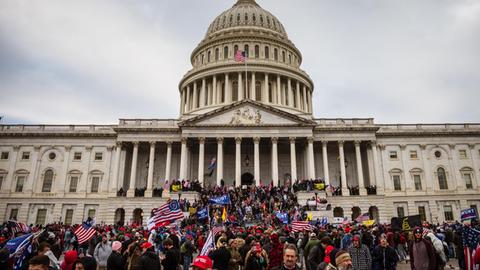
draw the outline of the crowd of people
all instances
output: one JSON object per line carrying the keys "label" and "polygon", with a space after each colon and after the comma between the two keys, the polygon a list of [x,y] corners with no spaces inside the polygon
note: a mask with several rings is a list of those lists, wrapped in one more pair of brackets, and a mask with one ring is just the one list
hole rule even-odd
{"label": "crowd of people", "polygon": [[[292,221],[306,220],[305,207],[299,205],[293,191],[287,187],[262,186],[258,187],[232,187],[221,186],[208,189],[196,189],[200,194],[199,199],[193,202],[181,199],[180,204],[183,211],[192,209],[190,217],[149,230],[144,226],[133,224],[95,224],[95,235],[80,245],[74,232],[76,227],[57,223],[44,226],[31,225],[24,231],[13,231],[8,222],[0,226],[0,269],[14,269],[18,260],[25,260],[23,266],[15,269],[59,269],[63,270],[94,269],[148,270],[209,269],[232,270],[301,269],[311,270],[352,269],[366,270],[395,269],[399,263],[409,263],[411,269],[424,270],[444,269],[451,258],[457,258],[461,269],[465,269],[467,263],[464,259],[465,230],[480,231],[479,225],[474,221],[468,226],[460,224],[427,224],[408,231],[396,230],[389,224],[378,224],[367,226],[354,222],[337,225],[322,223],[318,220],[310,222],[311,227],[295,231],[291,225]],[[32,240],[31,250],[25,258],[12,254],[7,245],[8,241],[22,235],[28,231],[36,236]],[[212,205],[211,198],[227,195],[230,203],[218,206]],[[201,218],[196,212],[207,208],[208,218]],[[480,248],[476,256],[471,258],[480,264]],[[474,252],[478,243],[478,234],[475,244],[469,243]],[[282,219],[275,213],[286,213],[286,218]],[[213,227],[217,233],[209,240]],[[214,247],[210,247],[209,242],[215,243]]]}

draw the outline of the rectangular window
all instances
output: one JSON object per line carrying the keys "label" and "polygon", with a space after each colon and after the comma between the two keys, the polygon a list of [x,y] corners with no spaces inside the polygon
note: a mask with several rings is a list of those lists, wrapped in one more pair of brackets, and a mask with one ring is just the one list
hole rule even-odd
{"label": "rectangular window", "polygon": [[47,209],[38,209],[37,214],[36,220],[35,224],[40,225],[45,225],[46,219]]}
{"label": "rectangular window", "polygon": [[397,151],[390,151],[389,154],[390,159],[398,159]]}
{"label": "rectangular window", "polygon": [[73,216],[73,209],[68,209],[66,210],[65,219],[65,223],[66,225],[70,225],[72,224]]}
{"label": "rectangular window", "polygon": [[418,155],[416,150],[412,150],[411,152],[410,150],[410,159],[418,159]]}
{"label": "rectangular window", "polygon": [[95,217],[96,211],[95,209],[89,209],[88,212],[88,217],[93,219]]}
{"label": "rectangular window", "polygon": [[18,208],[14,208],[10,210],[10,215],[9,219],[12,220],[17,220],[18,216],[18,212],[19,210]]}
{"label": "rectangular window", "polygon": [[22,156],[21,159],[24,160],[29,160],[30,156],[30,152],[22,152]]}
{"label": "rectangular window", "polygon": [[96,193],[98,192],[100,177],[96,176],[93,176],[92,178],[92,182],[91,191],[92,193]]}
{"label": "rectangular window", "polygon": [[394,190],[397,191],[401,191],[401,188],[400,175],[393,175]]}
{"label": "rectangular window", "polygon": [[15,192],[22,192],[23,190],[23,188],[26,176],[17,176],[17,178]]}
{"label": "rectangular window", "polygon": [[2,188],[3,182],[5,178],[5,175],[4,174],[0,174],[0,191]]}
{"label": "rectangular window", "polygon": [[459,157],[463,159],[466,159],[467,158],[467,154],[466,150],[459,150]]}
{"label": "rectangular window", "polygon": [[418,206],[418,212],[420,216],[422,221],[426,221],[427,220],[426,217],[426,213],[425,206]]}
{"label": "rectangular window", "polygon": [[73,160],[78,161],[80,161],[82,158],[82,152],[74,152],[74,156]]}
{"label": "rectangular window", "polygon": [[96,152],[95,155],[95,161],[101,161],[103,158],[103,153],[101,152]]}
{"label": "rectangular window", "polygon": [[403,207],[397,207],[397,214],[399,218],[403,217],[405,216],[404,209]]}
{"label": "rectangular window", "polygon": [[71,176],[70,181],[69,193],[70,192],[76,192],[78,181],[78,176]]}
{"label": "rectangular window", "polygon": [[473,189],[472,176],[470,173],[463,173],[463,178],[465,182],[466,188],[467,189]]}
{"label": "rectangular window", "polygon": [[8,160],[9,156],[9,152],[1,152],[1,154],[0,159],[3,160]]}
{"label": "rectangular window", "polygon": [[413,175],[415,187],[415,190],[422,190],[421,177],[420,175],[416,174],[414,175]]}
{"label": "rectangular window", "polygon": [[454,220],[453,214],[452,207],[451,205],[445,205],[444,207],[444,211],[445,221],[450,221]]}

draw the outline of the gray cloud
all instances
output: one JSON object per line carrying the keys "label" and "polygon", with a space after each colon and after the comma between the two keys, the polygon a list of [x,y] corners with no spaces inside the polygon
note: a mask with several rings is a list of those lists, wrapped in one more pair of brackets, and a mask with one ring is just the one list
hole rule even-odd
{"label": "gray cloud", "polygon": [[[50,0],[46,1],[6,0],[0,2],[0,114],[5,115],[5,123],[116,123],[119,118],[174,118],[178,116],[179,103],[178,82],[190,68],[189,57],[192,50],[203,37],[210,22],[222,11],[230,7],[234,1],[203,0],[75,1]],[[476,103],[480,96],[480,59],[478,51],[480,44],[480,2],[472,0],[449,1],[445,0],[404,1],[382,0],[339,1],[335,0],[258,0],[259,4],[274,14],[282,21],[291,39],[303,53],[303,69],[310,74],[315,83],[314,108],[316,117],[374,117],[377,122],[479,122],[480,108]]]}

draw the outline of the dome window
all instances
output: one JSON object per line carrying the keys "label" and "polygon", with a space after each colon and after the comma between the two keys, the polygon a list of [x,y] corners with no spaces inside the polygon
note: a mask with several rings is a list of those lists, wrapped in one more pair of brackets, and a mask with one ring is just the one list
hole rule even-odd
{"label": "dome window", "polygon": [[231,14],[230,17],[230,27],[233,23],[233,14]]}
{"label": "dome window", "polygon": [[263,27],[264,22],[263,17],[264,16],[260,15],[260,23]]}
{"label": "dome window", "polygon": [[218,61],[219,59],[219,50],[217,47],[215,50],[215,61]]}
{"label": "dome window", "polygon": [[285,64],[286,60],[286,55],[285,51],[282,51],[282,60]]}
{"label": "dome window", "polygon": [[267,46],[265,46],[264,50],[265,48],[265,59],[269,59],[270,55],[269,54],[269,47]]}
{"label": "dome window", "polygon": [[207,56],[207,62],[208,64],[211,60],[211,51],[208,51]]}
{"label": "dome window", "polygon": [[229,49],[228,46],[225,46],[224,49],[223,57],[224,59],[228,59],[229,55],[228,56],[229,52],[228,53]]}
{"label": "dome window", "polygon": [[238,14],[237,17],[237,25],[241,24],[240,23],[240,19],[241,20],[240,14]]}
{"label": "dome window", "polygon": [[252,16],[253,23],[254,22],[255,24],[256,20],[256,17],[254,13]]}
{"label": "dome window", "polygon": [[234,48],[234,52],[232,53],[236,54],[238,50],[238,45],[235,45]]}
{"label": "dome window", "polygon": [[248,23],[248,15],[249,14],[245,13],[245,25],[249,24]]}
{"label": "dome window", "polygon": [[274,50],[274,60],[277,61],[278,61],[278,50],[276,47]]}
{"label": "dome window", "polygon": [[259,47],[259,45],[255,45],[255,58],[257,58],[258,60],[260,52]]}
{"label": "dome window", "polygon": [[270,27],[270,17],[267,17],[267,26]]}
{"label": "dome window", "polygon": [[245,43],[244,50],[246,54],[247,59],[249,56],[249,46],[250,45],[246,44]]}

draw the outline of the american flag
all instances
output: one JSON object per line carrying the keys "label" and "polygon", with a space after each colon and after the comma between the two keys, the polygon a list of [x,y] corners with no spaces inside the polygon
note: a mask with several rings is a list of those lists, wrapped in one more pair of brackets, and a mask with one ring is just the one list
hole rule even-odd
{"label": "american flag", "polygon": [[355,220],[356,222],[361,223],[370,219],[369,217],[369,213],[365,213],[363,214],[358,216]]}
{"label": "american flag", "polygon": [[30,229],[26,224],[22,223],[12,220],[8,221],[7,222],[7,227],[10,228],[12,234],[15,235],[20,232],[27,233],[31,230]]}
{"label": "american flag", "polygon": [[77,238],[77,240],[80,245],[88,241],[93,237],[96,232],[95,228],[93,227],[94,225],[94,221],[92,220],[87,220],[77,227],[77,228],[74,232]]}
{"label": "american flag", "polygon": [[13,270],[22,269],[25,263],[26,258],[31,254],[32,250],[31,243],[35,236],[34,234],[26,234],[10,240],[6,243],[5,247],[9,250],[10,256],[14,262]]}
{"label": "american flag", "polygon": [[200,254],[200,256],[206,256],[211,250],[215,248],[215,242],[214,240],[216,235],[219,233],[223,231],[223,227],[219,226],[217,226],[212,228],[201,251]]}
{"label": "american flag", "polygon": [[473,228],[466,226],[463,227],[462,235],[464,251],[465,265],[465,269],[468,270],[472,270],[473,268],[473,263],[472,252],[477,246],[479,242],[480,236],[480,231],[477,230]]}
{"label": "american flag", "polygon": [[179,202],[176,200],[172,200],[158,208],[153,210],[153,214],[151,218],[148,219],[147,224],[148,229],[151,230],[156,227],[160,226],[163,224],[167,224],[174,220],[183,219],[184,215],[180,208]]}
{"label": "american flag", "polygon": [[304,230],[311,231],[313,230],[313,227],[306,221],[293,221],[292,224],[292,231],[295,232],[300,232]]}
{"label": "american flag", "polygon": [[236,54],[235,55],[235,61],[238,62],[243,63],[245,62],[247,57],[247,53],[245,51],[237,50]]}

